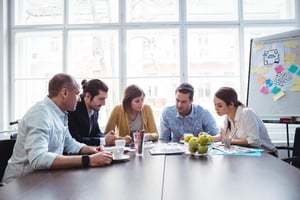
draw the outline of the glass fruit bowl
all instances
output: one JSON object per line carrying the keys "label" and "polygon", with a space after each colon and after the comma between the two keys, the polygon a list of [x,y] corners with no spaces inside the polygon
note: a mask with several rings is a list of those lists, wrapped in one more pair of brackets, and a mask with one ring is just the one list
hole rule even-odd
{"label": "glass fruit bowl", "polygon": [[213,141],[212,143],[206,144],[196,144],[192,146],[190,144],[188,149],[190,153],[194,156],[207,156],[212,149],[213,147]]}

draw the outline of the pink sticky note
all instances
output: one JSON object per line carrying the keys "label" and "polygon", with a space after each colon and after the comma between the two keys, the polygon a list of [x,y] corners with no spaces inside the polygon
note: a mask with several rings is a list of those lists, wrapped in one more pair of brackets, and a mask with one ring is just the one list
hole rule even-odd
{"label": "pink sticky note", "polygon": [[280,66],[275,67],[275,70],[277,74],[282,72],[284,70],[282,66],[283,65],[278,65]]}
{"label": "pink sticky note", "polygon": [[260,91],[260,92],[264,94],[268,94],[269,92],[268,88],[267,88],[264,86],[263,86]]}

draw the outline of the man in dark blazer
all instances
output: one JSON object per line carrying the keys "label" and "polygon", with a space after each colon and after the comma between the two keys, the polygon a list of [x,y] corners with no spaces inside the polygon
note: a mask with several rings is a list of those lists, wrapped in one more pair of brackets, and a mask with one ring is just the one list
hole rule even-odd
{"label": "man in dark blazer", "polygon": [[69,130],[73,138],[80,142],[84,143],[88,145],[96,146],[101,145],[113,145],[116,137],[113,131],[105,135],[100,129],[98,123],[98,114],[100,109],[102,105],[105,105],[105,101],[107,97],[108,88],[105,83],[98,79],[93,79],[89,81],[83,80],[81,84],[82,84],[83,92],[80,96],[82,101],[78,103],[75,111],[70,111],[68,115],[68,122]]}

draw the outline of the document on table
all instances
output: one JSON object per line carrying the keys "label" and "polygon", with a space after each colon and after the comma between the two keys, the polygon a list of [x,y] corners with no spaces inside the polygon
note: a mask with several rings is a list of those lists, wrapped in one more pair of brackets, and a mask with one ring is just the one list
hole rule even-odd
{"label": "document on table", "polygon": [[214,149],[219,151],[219,153],[215,151],[212,152],[212,154],[232,155],[244,155],[255,156],[259,156],[262,154],[260,153],[264,151],[265,150],[257,148],[252,148],[244,147],[236,145],[231,145],[231,146],[230,150],[225,149],[223,144],[215,144]]}
{"label": "document on table", "polygon": [[182,146],[184,145],[179,144],[175,144],[171,143],[173,144],[168,144],[160,145],[156,147],[151,148],[149,151],[151,155],[159,155],[176,154],[181,154],[185,152],[186,151],[186,147]]}

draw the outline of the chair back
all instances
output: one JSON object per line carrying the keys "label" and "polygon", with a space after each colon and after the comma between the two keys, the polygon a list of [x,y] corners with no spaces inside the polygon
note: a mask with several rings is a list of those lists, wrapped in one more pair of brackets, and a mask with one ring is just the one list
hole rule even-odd
{"label": "chair back", "polygon": [[4,174],[5,168],[6,170],[7,163],[12,154],[14,146],[16,140],[14,139],[6,139],[4,140],[0,140],[0,183],[2,179]]}
{"label": "chair back", "polygon": [[293,157],[298,157],[298,159],[293,161],[292,164],[292,165],[297,167],[300,168],[300,160],[299,162],[300,156],[300,127],[297,127],[295,130],[294,142],[293,147]]}

